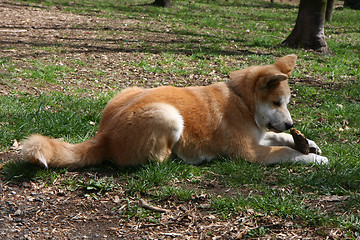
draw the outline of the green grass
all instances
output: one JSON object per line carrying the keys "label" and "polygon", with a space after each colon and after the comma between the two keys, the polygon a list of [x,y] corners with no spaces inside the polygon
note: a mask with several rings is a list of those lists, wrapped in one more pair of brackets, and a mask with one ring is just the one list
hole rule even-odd
{"label": "green grass", "polygon": [[2,175],[3,179],[14,182],[20,182],[33,180],[38,181],[44,182],[49,184],[53,184],[55,180],[59,177],[59,175],[64,173],[68,170],[64,169],[50,170],[46,169],[42,169],[32,164],[23,162],[12,162],[12,163],[4,165],[1,175]]}
{"label": "green grass", "polygon": [[[30,0],[27,4],[55,6],[76,14],[93,15],[113,19],[130,19],[138,21],[136,29],[133,33],[137,41],[124,37],[118,44],[119,48],[129,50],[133,57],[125,60],[118,58],[117,63],[120,67],[141,70],[141,77],[161,74],[166,80],[175,78],[189,85],[193,84],[191,76],[196,75],[215,81],[222,80],[230,71],[251,65],[272,63],[279,56],[292,53],[298,54],[298,62],[292,78],[306,80],[292,85],[294,102],[289,107],[298,129],[317,142],[330,160],[329,166],[315,166],[290,164],[267,166],[223,159],[201,166],[188,165],[176,160],[161,164],[153,163],[133,168],[123,168],[112,166],[84,169],[92,175],[86,179],[66,177],[67,169],[46,170],[21,162],[7,163],[1,171],[1,181],[36,181],[53,184],[55,179],[62,178],[60,186],[75,191],[82,188],[90,197],[99,198],[105,192],[122,187],[131,198],[147,197],[155,201],[171,200],[180,202],[199,201],[198,196],[205,193],[211,205],[210,211],[226,219],[252,208],[259,215],[267,215],[288,219],[301,226],[321,226],[329,229],[336,228],[347,231],[351,238],[360,233],[360,220],[356,210],[360,208],[360,154],[359,145],[360,123],[359,46],[360,12],[347,9],[335,10],[332,22],[326,24],[325,33],[328,37],[327,42],[334,55],[320,55],[311,51],[276,47],[289,33],[295,22],[297,11],[295,6],[267,3],[259,1],[173,1],[174,8],[165,9],[138,5],[149,1],[128,1],[126,5],[120,1],[76,1],[50,0],[44,1]],[[56,85],[62,87],[67,91],[63,93],[50,90],[34,95],[15,89],[6,94],[0,94],[0,151],[8,151],[14,139],[20,140],[34,132],[76,143],[83,141],[94,135],[101,117],[101,113],[106,104],[123,85],[115,81],[110,92],[92,91],[87,97],[88,90],[64,83],[61,79],[70,79],[79,74],[79,69],[87,69],[87,74],[78,78],[81,83],[90,82],[95,89],[114,74],[96,63],[96,59],[70,59],[60,56],[56,58],[15,60],[10,57],[0,58],[0,83],[5,86],[18,87],[24,79],[31,86],[42,89]],[[323,196],[350,196],[333,212],[311,205],[311,201],[319,201]],[[156,222],[160,215],[129,204],[122,213],[125,217],[143,219]],[[100,27],[89,31],[96,32],[98,39],[109,39],[120,32],[115,29]],[[176,40],[167,43],[147,41],[147,36],[164,32],[172,36]],[[203,184],[215,180],[230,189],[231,194],[213,192]],[[33,46],[34,51],[53,53],[66,52],[66,46],[50,45],[45,48]],[[248,237],[262,237],[267,230],[260,226],[248,233]],[[109,170],[110,175],[95,174]],[[158,80],[153,86],[166,84]]]}
{"label": "green grass", "polygon": [[48,95],[44,94],[36,97],[27,95],[21,96],[6,96],[0,95],[0,108],[3,110],[0,112],[1,126],[3,134],[0,140],[1,146],[9,146],[14,139],[22,139],[32,133],[38,133],[59,138],[62,137],[69,141],[76,142],[83,140],[85,137],[89,137],[95,133],[96,129],[91,122],[99,123],[101,117],[101,113],[106,103],[110,98],[106,96],[102,96],[98,98],[94,99],[79,98],[74,95],[70,96],[59,92],[53,92]]}

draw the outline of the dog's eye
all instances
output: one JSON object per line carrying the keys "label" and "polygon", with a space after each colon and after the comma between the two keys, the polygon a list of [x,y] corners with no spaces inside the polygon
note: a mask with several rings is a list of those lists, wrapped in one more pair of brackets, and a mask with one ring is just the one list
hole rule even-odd
{"label": "dog's eye", "polygon": [[273,104],[278,107],[281,105],[280,101],[274,101]]}

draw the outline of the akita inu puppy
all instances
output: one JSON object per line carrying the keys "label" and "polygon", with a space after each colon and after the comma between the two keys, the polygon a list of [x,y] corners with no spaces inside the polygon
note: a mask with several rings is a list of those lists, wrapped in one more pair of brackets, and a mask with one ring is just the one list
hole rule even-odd
{"label": "akita inu puppy", "polygon": [[[98,131],[93,139],[74,145],[39,135],[32,135],[24,142],[23,151],[24,159],[47,167],[66,167],[75,168],[102,163],[105,159],[110,159],[120,165],[135,165],[150,161],[165,161],[172,153],[187,162],[196,164],[222,156],[233,159],[242,158],[250,162],[269,164],[288,162],[314,163],[321,164],[329,163],[327,158],[316,154],[305,155],[294,149],[294,142],[290,134],[276,132],[282,132],[289,129],[294,125],[287,107],[290,97],[290,91],[287,80],[296,63],[296,55],[288,55],[277,60],[274,64],[263,66],[253,66],[230,73],[231,80],[227,82],[221,82],[206,86],[179,88],[170,86],[148,89],[143,89],[135,87],[124,90],[110,101],[104,111]],[[320,149],[313,141],[309,141],[310,146],[316,149],[320,155]],[[267,128],[275,132],[266,132]]]}

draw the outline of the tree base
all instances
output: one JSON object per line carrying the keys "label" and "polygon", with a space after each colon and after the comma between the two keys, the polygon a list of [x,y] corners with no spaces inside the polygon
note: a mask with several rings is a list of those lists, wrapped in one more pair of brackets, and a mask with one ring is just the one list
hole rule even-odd
{"label": "tree base", "polygon": [[332,54],[332,52],[328,46],[317,46],[305,45],[298,42],[290,42],[286,40],[279,44],[279,46],[283,47],[287,47],[295,49],[300,48],[311,50],[312,50],[319,53],[326,54]]}
{"label": "tree base", "polygon": [[171,5],[170,0],[155,0],[154,2],[149,5],[160,7],[171,7]]}
{"label": "tree base", "polygon": [[315,1],[309,0],[301,0],[300,3],[299,10],[295,26],[291,33],[281,45],[282,46],[287,46],[293,48],[298,48],[311,49],[317,52],[324,53],[331,53],[330,49],[329,49],[325,40],[324,27],[325,23],[325,19],[326,1],[324,0]]}
{"label": "tree base", "polygon": [[310,44],[304,44],[298,41],[289,41],[287,38],[286,40],[282,42],[279,46],[283,47],[287,47],[294,48],[294,49],[301,48],[315,51],[316,52],[324,54],[332,54],[332,52],[325,42],[325,44],[320,44],[322,45],[317,44],[313,44],[309,45]]}

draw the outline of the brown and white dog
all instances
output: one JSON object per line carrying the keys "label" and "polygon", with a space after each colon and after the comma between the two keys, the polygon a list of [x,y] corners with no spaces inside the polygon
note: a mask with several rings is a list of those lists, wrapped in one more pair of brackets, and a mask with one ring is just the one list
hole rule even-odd
{"label": "brown and white dog", "polygon": [[[274,133],[286,131],[294,125],[287,107],[290,96],[290,91],[287,80],[296,63],[296,55],[289,55],[278,59],[273,65],[259,66],[253,66],[230,73],[231,80],[227,82],[221,82],[206,86],[179,88],[170,86],[148,89],[143,89],[135,87],[124,90],[110,101],[104,111],[98,131],[93,139],[74,145],[39,135],[32,135],[25,141],[23,149],[24,159],[47,167],[64,167],[75,168],[91,165],[99,164],[106,159],[110,159],[120,165],[135,165],[150,161],[165,161],[172,153],[187,162],[196,164],[222,156],[233,159],[243,158],[250,162],[269,164],[288,162],[327,164],[328,158],[314,154],[305,155],[294,149],[294,142],[290,134],[282,133]],[[316,148],[320,155],[320,149],[313,141],[309,141],[310,147]],[[267,128],[276,132],[266,132]]]}

